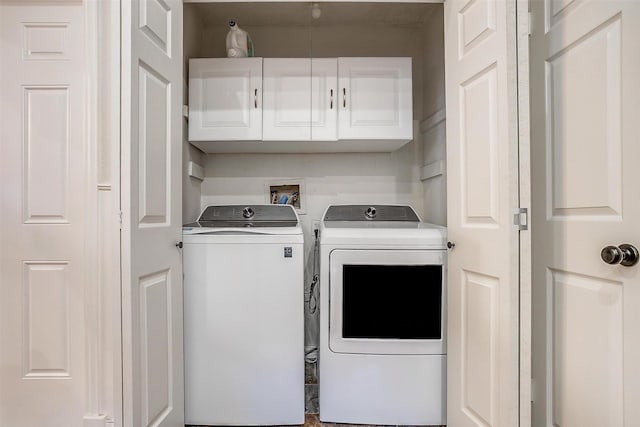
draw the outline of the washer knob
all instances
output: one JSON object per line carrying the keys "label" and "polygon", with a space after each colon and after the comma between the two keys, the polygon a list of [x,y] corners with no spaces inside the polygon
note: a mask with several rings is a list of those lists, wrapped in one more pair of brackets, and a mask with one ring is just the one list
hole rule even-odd
{"label": "washer knob", "polygon": [[248,219],[253,217],[255,213],[253,209],[250,207],[247,207],[243,208],[243,217]]}
{"label": "washer knob", "polygon": [[372,219],[376,217],[377,212],[375,207],[370,207],[366,209],[365,214],[365,215],[367,219]]}

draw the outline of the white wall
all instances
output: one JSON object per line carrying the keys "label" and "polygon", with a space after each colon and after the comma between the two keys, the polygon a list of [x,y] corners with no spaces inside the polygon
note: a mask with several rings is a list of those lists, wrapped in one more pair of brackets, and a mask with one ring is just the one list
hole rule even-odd
{"label": "white wall", "polygon": [[393,153],[292,154],[219,154],[206,156],[205,179],[203,183],[202,207],[213,204],[267,203],[265,184],[274,180],[299,178],[304,180],[306,195],[303,195],[306,213],[300,217],[306,232],[311,233],[311,221],[320,220],[325,209],[329,204],[342,203],[397,203],[412,204],[421,214],[422,196],[419,180],[419,166],[417,160],[420,154],[418,144],[412,142]]}
{"label": "white wall", "polygon": [[444,26],[443,5],[434,5],[434,11],[427,19],[423,25],[424,32],[422,36],[424,42],[423,49],[423,55],[424,61],[422,78],[424,83],[422,96],[423,108],[424,113],[422,118],[427,118],[437,111],[444,108],[445,104],[445,78],[444,55]]}
{"label": "white wall", "polygon": [[445,79],[444,56],[444,31],[443,8],[440,4],[424,25],[424,53],[422,105],[423,115],[420,130],[424,145],[422,163],[425,167],[424,172],[435,169],[442,165],[443,174],[429,177],[423,177],[424,220],[435,224],[446,225],[446,155],[445,108]]}
{"label": "white wall", "polygon": [[[183,186],[182,191],[183,197],[182,222],[187,223],[195,220],[200,212],[201,190],[201,181],[188,176],[188,163],[192,161],[202,166],[204,163],[205,156],[203,152],[188,143],[188,138],[187,121],[183,119]],[[184,7],[183,14],[184,23],[183,26],[183,53],[185,60],[183,71],[184,86],[183,93],[183,99],[184,105],[188,105],[188,59],[194,57],[200,56],[202,31],[202,21],[195,8],[191,7]]]}

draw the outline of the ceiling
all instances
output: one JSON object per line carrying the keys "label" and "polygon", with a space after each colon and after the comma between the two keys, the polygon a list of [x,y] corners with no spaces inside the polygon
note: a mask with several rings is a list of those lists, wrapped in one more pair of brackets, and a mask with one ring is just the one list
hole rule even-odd
{"label": "ceiling", "polygon": [[308,2],[301,3],[295,2],[253,3],[235,2],[233,3],[191,3],[187,7],[194,7],[205,25],[226,26],[228,19],[235,19],[240,27],[247,26],[300,26],[369,25],[397,25],[410,26],[422,24],[436,9],[441,8],[442,4],[424,3],[346,3],[340,2],[318,3],[321,13],[320,19],[313,19],[311,15],[312,3]]}

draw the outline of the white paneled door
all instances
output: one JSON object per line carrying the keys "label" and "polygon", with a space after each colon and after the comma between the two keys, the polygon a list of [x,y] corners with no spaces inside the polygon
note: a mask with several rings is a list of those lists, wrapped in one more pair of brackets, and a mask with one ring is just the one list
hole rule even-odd
{"label": "white paneled door", "polygon": [[81,427],[83,423],[86,394],[85,323],[85,292],[89,286],[85,252],[87,211],[87,147],[85,100],[86,64],[84,14],[82,5],[29,6],[15,3],[0,5],[0,344],[0,425],[25,427],[58,426]]}
{"label": "white paneled door", "polygon": [[182,112],[182,0],[128,0],[122,2],[122,142],[121,154],[123,227],[122,232],[123,370],[124,421],[127,426],[184,426],[182,334],[182,279],[181,250],[175,245],[181,240]]}
{"label": "white paneled door", "polygon": [[449,239],[456,245],[449,253],[448,290],[448,319],[447,424],[456,427],[478,426],[511,427],[518,425],[518,310],[519,266],[518,232],[512,221],[512,213],[518,202],[518,158],[517,123],[513,120],[516,110],[515,55],[507,49],[515,47],[515,43],[508,44],[509,37],[515,40],[515,2],[488,0],[447,0],[444,7],[445,19],[446,94],[447,100],[447,216]]}
{"label": "white paneled door", "polygon": [[608,265],[600,257],[604,247],[630,244],[640,247],[640,1],[536,0],[532,3],[531,63],[533,242],[533,375],[537,392],[533,397],[534,426],[629,427],[640,424],[640,266]]}

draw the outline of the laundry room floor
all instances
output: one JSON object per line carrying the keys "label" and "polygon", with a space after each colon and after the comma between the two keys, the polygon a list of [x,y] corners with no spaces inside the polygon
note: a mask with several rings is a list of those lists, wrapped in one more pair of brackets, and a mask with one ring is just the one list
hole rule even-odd
{"label": "laundry room floor", "polygon": [[[350,424],[326,423],[320,422],[318,414],[305,414],[305,422],[303,427],[380,427],[379,425],[373,426],[375,425]],[[400,427],[410,427],[408,426],[397,426]],[[421,427],[427,427],[426,425]],[[442,427],[447,427],[445,426],[439,426]]]}
{"label": "laundry room floor", "polygon": [[[303,427],[382,427],[384,426],[376,425],[350,424],[326,423],[320,422],[318,414],[305,414],[305,421]],[[419,426],[422,427],[447,427],[445,426]],[[290,426],[270,426],[273,427],[292,427]],[[190,427],[208,427],[206,426],[187,426]],[[396,426],[399,427],[413,427],[411,426]]]}

